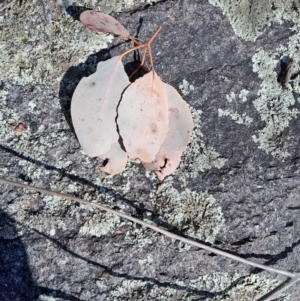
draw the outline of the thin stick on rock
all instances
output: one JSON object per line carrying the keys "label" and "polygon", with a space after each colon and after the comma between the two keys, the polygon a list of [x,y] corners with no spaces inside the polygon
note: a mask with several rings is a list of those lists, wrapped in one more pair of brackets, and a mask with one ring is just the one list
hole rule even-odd
{"label": "thin stick on rock", "polygon": [[200,248],[205,250],[228,258],[248,265],[272,272],[279,274],[284,275],[288,277],[293,278],[297,276],[297,274],[288,271],[275,268],[271,267],[248,260],[226,252],[189,239],[185,238],[153,225],[147,223],[124,213],[119,212],[102,205],[90,202],[84,200],[70,195],[57,192],[41,188],[36,187],[21,183],[7,180],[0,178],[0,183],[4,184],[8,184],[13,186],[20,187],[39,192],[46,194],[55,196],[63,198],[68,200],[73,201],[86,205],[98,208],[99,209],[116,215],[153,230],[166,236]]}
{"label": "thin stick on rock", "polygon": [[9,7],[15,2],[17,1],[15,0],[12,1],[6,5],[4,7],[0,8],[0,12],[5,10],[5,9]]}
{"label": "thin stick on rock", "polygon": [[273,300],[289,288],[293,286],[295,284],[300,281],[300,274],[297,274],[297,275],[291,278],[289,278],[269,292],[257,300],[258,301],[271,301]]}

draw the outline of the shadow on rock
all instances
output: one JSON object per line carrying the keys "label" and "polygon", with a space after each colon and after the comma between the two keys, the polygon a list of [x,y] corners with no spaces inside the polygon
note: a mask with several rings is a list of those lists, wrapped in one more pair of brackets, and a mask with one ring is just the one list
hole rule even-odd
{"label": "shadow on rock", "polygon": [[0,300],[13,301],[19,300],[26,301],[31,301],[35,298],[36,288],[32,279],[26,252],[21,240],[17,238],[17,232],[14,225],[14,221],[10,218],[2,211],[0,211],[0,287]]}
{"label": "shadow on rock", "polygon": [[57,297],[72,301],[80,301],[82,300],[71,295],[58,290],[37,286],[32,278],[31,272],[28,261],[28,256],[22,241],[18,238],[18,234],[16,229],[14,220],[7,216],[7,214],[0,210],[0,301],[29,301],[38,300],[40,295],[51,296],[55,295]]}
{"label": "shadow on rock", "polygon": [[90,8],[89,8],[81,6],[75,6],[71,5],[73,6],[68,6],[66,9],[66,11],[74,20],[79,21],[80,14],[85,11],[90,10],[92,9]]}

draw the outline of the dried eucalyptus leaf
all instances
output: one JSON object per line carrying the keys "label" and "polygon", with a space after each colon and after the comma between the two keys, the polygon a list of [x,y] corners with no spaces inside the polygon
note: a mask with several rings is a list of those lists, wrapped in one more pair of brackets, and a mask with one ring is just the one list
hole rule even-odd
{"label": "dried eucalyptus leaf", "polygon": [[108,159],[108,160],[107,164],[103,167],[102,166],[101,170],[109,174],[114,175],[121,173],[125,168],[126,167],[127,159],[127,154],[121,147],[119,142],[114,142],[111,146],[110,150],[106,153],[100,156],[101,159]]}
{"label": "dried eucalyptus leaf", "polygon": [[143,164],[147,169],[155,172],[159,179],[163,180],[166,176],[171,174],[179,165],[181,156],[189,141],[193,128],[193,123],[192,116],[187,104],[173,87],[167,84],[164,84],[168,99],[169,127],[169,131],[165,140],[161,146],[159,151],[156,155],[154,162]]}
{"label": "dried eucalyptus leaf", "polygon": [[131,34],[125,29],[123,25],[114,18],[109,15],[107,15],[103,13],[92,10],[88,10],[80,14],[80,21],[91,30],[95,32],[107,33],[111,33],[117,35],[121,35],[127,37]]}
{"label": "dried eucalyptus leaf", "polygon": [[155,72],[156,71],[151,71],[137,80],[126,89],[124,93],[118,109],[118,117],[117,121],[120,134],[129,157],[133,159],[138,158],[143,162],[152,162],[155,158],[155,156],[166,137],[169,129],[167,96],[164,84]]}
{"label": "dried eucalyptus leaf", "polygon": [[73,94],[71,106],[71,114],[74,127],[77,137],[84,151],[91,157],[99,156],[104,154],[109,151],[111,145],[119,140],[119,136],[116,125],[117,107],[123,91],[130,83],[126,74],[120,57],[114,57],[98,64],[96,72],[88,77],[82,78]]}

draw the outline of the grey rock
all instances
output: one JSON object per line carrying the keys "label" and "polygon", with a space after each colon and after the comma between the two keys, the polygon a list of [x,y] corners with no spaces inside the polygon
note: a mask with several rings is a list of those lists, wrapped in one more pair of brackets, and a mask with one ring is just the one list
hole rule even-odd
{"label": "grey rock", "polygon": [[[82,1],[74,3],[56,1],[15,4],[0,13],[4,54],[0,59],[5,75],[1,78],[0,95],[0,177],[55,190],[98,202],[162,227],[257,262],[296,272],[299,268],[299,194],[299,83],[297,79],[283,87],[278,81],[281,56],[288,55],[296,61],[295,72],[299,70],[300,56],[297,52],[299,5],[289,0],[285,5],[263,1],[266,8],[259,14],[261,8],[252,1],[238,1],[241,14],[236,10],[235,1],[208,1],[204,0],[162,1],[149,6],[143,1]],[[94,300],[254,300],[282,281],[284,277],[258,270],[167,238],[114,216],[67,201],[1,184],[0,255],[0,299],[5,301]],[[128,48],[128,44],[92,33],[68,14],[97,3],[100,9],[107,8],[134,35],[146,42],[160,24],[163,28],[152,47],[156,71],[164,81],[179,89],[192,109],[195,125],[194,135],[177,171],[162,183],[146,172],[139,162],[131,161],[124,173],[114,177],[108,176],[101,171],[102,160],[88,157],[83,153],[74,133],[69,111],[72,94],[81,78],[94,72],[98,62],[119,54]],[[278,300],[298,301],[299,287],[294,287]],[[129,73],[137,63],[137,54],[131,54],[123,61]],[[12,127],[21,122],[29,129],[18,134]],[[29,39],[31,49],[22,47],[20,40],[25,37]],[[243,12],[249,12],[249,21]]]}

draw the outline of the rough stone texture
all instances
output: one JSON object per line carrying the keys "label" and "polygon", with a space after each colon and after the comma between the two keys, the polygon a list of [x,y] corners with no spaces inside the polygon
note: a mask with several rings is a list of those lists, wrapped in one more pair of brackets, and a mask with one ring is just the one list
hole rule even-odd
{"label": "rough stone texture", "polygon": [[[299,271],[300,200],[299,171],[299,83],[297,79],[284,87],[277,82],[282,56],[291,56],[296,62],[295,72],[299,70],[299,4],[295,1],[260,1],[261,7],[254,1],[189,0],[167,1],[37,1],[18,1],[0,13],[1,30],[0,137],[0,176],[55,190],[98,202],[179,233],[216,246],[254,261],[293,271]],[[285,278],[252,268],[169,239],[114,216],[66,201],[1,184],[0,221],[0,299],[5,301],[120,300],[255,300]],[[178,170],[161,183],[137,162],[131,160],[123,173],[113,178],[100,171],[102,161],[96,158],[90,159],[82,152],[73,130],[69,111],[72,94],[80,79],[94,72],[98,62],[120,53],[128,46],[107,36],[95,35],[76,20],[76,14],[85,7],[92,7],[113,14],[134,35],[146,41],[160,24],[164,28],[152,45],[156,70],[164,81],[181,90],[192,111],[195,124],[194,134]],[[299,287],[294,287],[278,300],[298,301]],[[136,64],[136,55],[129,55],[124,61],[128,71]],[[19,133],[13,129],[19,122],[27,126],[27,131]],[[10,1],[1,1],[1,7]]]}

